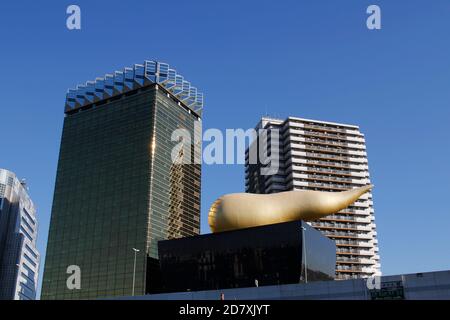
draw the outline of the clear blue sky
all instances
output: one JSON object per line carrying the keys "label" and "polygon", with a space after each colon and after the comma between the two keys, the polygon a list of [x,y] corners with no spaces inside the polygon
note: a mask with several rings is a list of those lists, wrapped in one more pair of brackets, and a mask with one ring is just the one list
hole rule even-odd
{"label": "clear blue sky", "polygon": [[[391,274],[450,269],[450,211],[447,203],[450,192],[450,37],[450,2],[446,0],[423,1],[334,0],[286,1],[137,1],[15,1],[0,1],[0,125],[1,131],[0,166],[28,180],[32,197],[37,206],[40,224],[39,248],[44,258],[62,125],[65,93],[68,88],[145,59],[156,59],[169,63],[205,93],[204,128],[251,128],[264,113],[283,118],[290,115],[359,125],[366,136],[370,170],[375,187],[374,200],[383,274]],[[202,232],[208,232],[206,213],[213,200],[224,193],[244,191],[244,167],[237,165],[203,166],[202,189]],[[66,9],[69,4],[79,4],[82,11],[82,31],[70,31],[65,28]],[[382,31],[370,31],[365,27],[366,9],[369,4],[379,4],[382,10]]]}

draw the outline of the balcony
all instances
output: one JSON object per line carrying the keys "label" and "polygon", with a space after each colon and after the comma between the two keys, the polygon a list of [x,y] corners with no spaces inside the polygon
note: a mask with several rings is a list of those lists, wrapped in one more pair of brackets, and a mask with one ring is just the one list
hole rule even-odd
{"label": "balcony", "polygon": [[314,138],[304,138],[305,142],[320,144],[326,145],[330,145],[344,147],[344,148],[348,147],[347,143],[333,141],[329,140]]}
{"label": "balcony", "polygon": [[336,251],[337,254],[344,255],[355,255],[366,256],[370,256],[375,257],[374,252],[367,250],[361,250],[346,248],[338,248]]}
{"label": "balcony", "polygon": [[301,136],[307,136],[319,138],[330,139],[341,140],[346,141],[347,139],[348,138],[344,135],[342,135],[327,133],[320,133],[316,131],[310,131],[306,130],[300,133]]}
{"label": "balcony", "polygon": [[352,232],[346,232],[338,231],[332,232],[324,230],[323,229],[322,233],[328,237],[335,238],[354,239],[358,239],[371,240],[373,235],[360,233]]}
{"label": "balcony", "polygon": [[368,248],[372,248],[373,246],[371,243],[362,241],[348,240],[340,239],[336,239],[335,242],[338,247],[355,247]]}
{"label": "balcony", "polygon": [[341,133],[346,134],[348,130],[334,127],[317,125],[311,124],[306,124],[305,122],[303,127],[306,129],[312,129],[321,131],[332,132]]}
{"label": "balcony", "polygon": [[313,150],[323,152],[333,153],[342,154],[340,153],[348,154],[349,152],[348,150],[344,149],[333,148],[316,146],[306,145],[304,145],[304,148],[308,150]]}
{"label": "balcony", "polygon": [[[321,189],[332,190],[345,191],[351,189],[351,188],[349,185],[348,187],[341,185],[343,184],[337,185],[338,184],[319,183],[315,183],[307,182],[307,186],[311,188],[317,188]],[[294,183],[295,185],[295,182]]]}
{"label": "balcony", "polygon": [[325,218],[321,218],[320,221],[328,221],[347,222],[356,222],[369,224],[371,221],[370,219],[366,218],[361,218],[357,216],[353,216],[340,214],[335,214],[327,216]]}
{"label": "balcony", "polygon": [[337,177],[322,175],[324,174],[309,174],[307,178],[305,179],[311,179],[315,180],[328,181],[339,182],[350,183],[348,184],[354,183],[354,180],[350,178]]}
{"label": "balcony", "polygon": [[326,229],[334,229],[339,230],[337,229],[350,230],[357,231],[357,226],[353,224],[336,223],[318,222],[313,222],[312,225],[317,228]]}
{"label": "balcony", "polygon": [[342,157],[331,155],[320,153],[316,153],[306,152],[306,156],[309,157],[325,159],[328,159],[336,161],[343,161],[350,162],[350,159],[346,157]]}
{"label": "balcony", "polygon": [[337,256],[337,260],[336,263],[341,264],[356,264],[367,265],[371,265],[376,264],[372,260],[364,258],[350,258],[341,256]]}
{"label": "balcony", "polygon": [[350,167],[350,165],[346,163],[338,163],[326,161],[314,160],[310,159],[306,159],[306,163],[314,164],[318,165],[322,165],[330,167],[351,168]]}
{"label": "balcony", "polygon": [[333,174],[346,176],[350,176],[352,175],[352,171],[348,170],[338,170],[319,168],[306,168],[306,171],[309,173],[318,173]]}
{"label": "balcony", "polygon": [[371,268],[369,268],[357,265],[348,266],[346,265],[339,265],[337,269],[336,270],[337,272],[354,273],[362,273],[373,274],[374,270]]}
{"label": "balcony", "polygon": [[355,239],[359,239],[358,235],[354,233],[346,232],[342,232],[338,231],[334,232],[326,231],[322,231],[325,236],[332,238],[336,238]]}

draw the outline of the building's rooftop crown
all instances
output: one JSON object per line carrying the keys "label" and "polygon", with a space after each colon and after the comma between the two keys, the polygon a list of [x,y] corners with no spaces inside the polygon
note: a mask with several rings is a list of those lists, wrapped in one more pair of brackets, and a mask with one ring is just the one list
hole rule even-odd
{"label": "building's rooftop crown", "polygon": [[154,61],[146,61],[142,64],[136,64],[132,67],[128,67],[121,71],[116,71],[112,74],[107,74],[102,78],[98,78],[94,81],[88,81],[83,85],[79,85],[74,89],[69,89],[66,96],[65,111],[66,113],[70,111],[114,96],[132,90],[154,83],[160,84],[198,115],[201,115],[203,107],[203,93],[198,92],[197,88],[193,86],[174,70],[170,68],[168,64]]}
{"label": "building's rooftop crown", "polygon": [[313,122],[323,124],[338,126],[347,127],[353,129],[359,129],[359,126],[350,124],[339,123],[335,122],[317,120],[290,116],[286,119],[285,120],[277,118],[272,117],[264,116],[258,124],[259,125],[266,125],[267,123],[276,124],[282,124],[290,120],[295,120],[307,122]]}

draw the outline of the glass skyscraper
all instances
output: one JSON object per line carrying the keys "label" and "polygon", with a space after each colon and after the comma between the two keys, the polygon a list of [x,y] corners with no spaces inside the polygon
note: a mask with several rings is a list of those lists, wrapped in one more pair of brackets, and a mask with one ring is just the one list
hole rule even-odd
{"label": "glass skyscraper", "polygon": [[0,169],[0,300],[35,300],[37,285],[40,256],[36,247],[37,233],[38,228],[34,204],[29,196],[25,181],[18,180],[15,174],[7,170]]}
{"label": "glass skyscraper", "polygon": [[[134,287],[134,294],[141,295],[151,291],[153,284],[158,281],[157,268],[157,241],[199,234],[200,224],[200,187],[201,167],[198,160],[201,153],[201,117],[203,105],[203,95],[167,64],[153,61],[146,62],[105,76],[68,91],[66,102],[64,123],[53,203],[41,299],[87,299],[103,297],[130,295]],[[191,152],[184,154],[180,151],[177,157],[190,157],[181,164],[172,162],[174,148],[180,141],[171,138],[175,129],[186,129],[191,137],[190,148]],[[68,289],[66,282],[69,276],[66,269],[70,266],[80,267],[81,289]],[[134,249],[139,249],[134,266]]]}

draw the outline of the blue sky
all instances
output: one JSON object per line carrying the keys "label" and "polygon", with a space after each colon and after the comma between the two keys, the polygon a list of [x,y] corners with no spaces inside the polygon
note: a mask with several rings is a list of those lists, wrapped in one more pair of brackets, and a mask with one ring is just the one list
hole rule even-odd
{"label": "blue sky", "polygon": [[[450,134],[450,26],[449,22],[450,2],[444,0],[424,1],[332,0],[290,1],[137,1],[29,1],[0,1],[0,124],[1,132],[0,165],[27,179],[32,197],[37,206],[40,224],[39,250],[43,254],[45,250],[63,118],[63,108],[66,89],[145,59],[155,59],[169,63],[205,93],[204,128],[251,128],[263,114],[284,118],[290,115],[315,119],[357,124],[366,135],[370,172],[375,185],[374,200],[383,274],[391,274],[450,269],[448,245],[450,241],[450,211],[446,205],[450,192],[449,146]],[[213,200],[224,193],[244,191],[244,167],[237,165],[203,166],[202,189],[202,232],[208,232],[206,213]],[[78,3],[82,12],[82,30],[69,32],[66,27],[66,7]],[[370,31],[366,28],[366,7],[377,3],[382,9],[382,30]]]}

